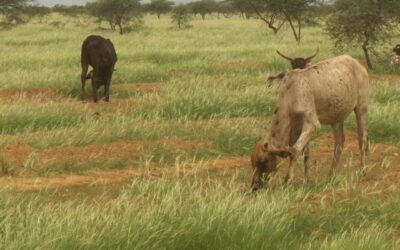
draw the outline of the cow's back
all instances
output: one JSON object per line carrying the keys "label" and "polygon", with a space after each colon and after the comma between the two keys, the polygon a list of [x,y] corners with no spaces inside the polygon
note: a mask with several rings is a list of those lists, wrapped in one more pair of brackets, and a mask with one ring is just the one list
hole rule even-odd
{"label": "cow's back", "polygon": [[[288,71],[286,83],[292,85],[291,96],[286,99],[296,99],[292,105],[299,105],[304,108],[313,109],[317,112],[318,118],[322,124],[332,124],[343,121],[354,109],[359,103],[364,101],[368,94],[368,74],[365,68],[355,59],[347,55],[343,55],[326,60],[316,64],[308,68],[299,70]],[[292,109],[296,109],[297,107],[292,106]]]}
{"label": "cow's back", "polygon": [[87,60],[87,63],[94,67],[109,67],[115,64],[117,60],[116,52],[112,43],[109,39],[104,39],[103,37],[95,35],[90,35],[92,36],[87,37],[83,43],[82,48],[82,60]]}

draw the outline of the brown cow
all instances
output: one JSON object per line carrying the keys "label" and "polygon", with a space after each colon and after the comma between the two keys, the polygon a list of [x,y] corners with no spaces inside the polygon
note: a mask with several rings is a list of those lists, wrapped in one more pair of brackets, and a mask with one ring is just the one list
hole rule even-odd
{"label": "brown cow", "polygon": [[335,150],[330,172],[332,175],[340,158],[344,143],[344,137],[343,122],[353,110],[357,118],[358,138],[361,155],[361,163],[360,172],[362,172],[365,162],[365,153],[367,145],[367,138],[366,123],[368,104],[368,74],[365,68],[355,59],[347,55],[342,55],[318,63],[304,69],[298,69],[287,72],[281,77],[278,102],[272,118],[270,128],[266,138],[262,144],[257,144],[252,157],[252,164],[254,170],[252,188],[256,190],[262,186],[262,177],[276,170],[276,157],[290,157],[290,167],[284,182],[289,182],[293,175],[296,159],[305,149],[305,178],[308,179],[308,168],[306,160],[308,160],[308,146],[312,137],[320,128],[322,124],[332,125],[335,141]]}
{"label": "brown cow", "polygon": [[[112,76],[114,70],[114,66],[117,61],[116,53],[113,45],[111,41],[100,36],[95,35],[91,35],[85,39],[82,46],[81,57],[81,62],[82,72],[81,76],[82,86],[82,99],[86,99],[85,84],[86,79],[91,78],[92,82],[93,94],[93,98],[94,102],[97,102],[97,89],[103,84],[105,88],[105,97],[106,101],[109,101],[109,92],[110,84]],[[87,76],[88,65],[92,65],[93,69]]]}

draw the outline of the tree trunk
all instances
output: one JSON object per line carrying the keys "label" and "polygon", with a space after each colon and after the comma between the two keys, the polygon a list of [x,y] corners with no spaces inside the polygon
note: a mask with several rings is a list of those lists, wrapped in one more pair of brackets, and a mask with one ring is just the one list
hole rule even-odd
{"label": "tree trunk", "polygon": [[288,21],[291,28],[296,41],[299,43],[300,41],[300,36],[298,36],[298,35],[291,19],[290,16],[289,17],[286,13],[285,16],[287,20]]}
{"label": "tree trunk", "polygon": [[367,48],[369,40],[367,37],[362,46],[362,47],[366,60],[367,65],[369,69],[373,69],[370,59],[368,52],[368,48]]}
{"label": "tree trunk", "polygon": [[123,34],[123,30],[121,22],[121,18],[119,17],[117,17],[116,20],[116,24],[118,25],[120,32],[121,36]]}
{"label": "tree trunk", "polygon": [[108,22],[110,26],[111,30],[115,31],[115,27],[112,21],[113,20],[108,20]]}

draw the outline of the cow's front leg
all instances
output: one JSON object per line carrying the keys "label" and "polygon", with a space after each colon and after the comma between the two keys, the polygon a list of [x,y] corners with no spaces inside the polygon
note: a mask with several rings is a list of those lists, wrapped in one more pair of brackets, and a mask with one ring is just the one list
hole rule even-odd
{"label": "cow's front leg", "polygon": [[304,174],[305,182],[308,182],[309,178],[308,170],[309,166],[308,167],[309,155],[309,145],[310,144],[306,145],[304,151],[303,150],[304,160]]}
{"label": "cow's front leg", "polygon": [[[311,140],[312,136],[321,128],[321,125],[317,118],[318,117],[315,114],[311,115],[305,115],[303,118],[303,124],[301,133],[296,142],[293,146],[291,152],[291,159],[290,157],[291,162],[290,164],[289,171],[285,179],[285,182],[289,182],[293,175],[294,165],[298,156],[303,152],[304,148],[308,145]],[[306,152],[307,154],[305,160],[305,178],[308,179],[308,167],[306,159],[308,160],[308,153],[306,148]]]}
{"label": "cow's front leg", "polygon": [[285,175],[284,183],[286,184],[290,183],[291,179],[292,180],[294,172],[294,168],[296,163],[297,157],[297,155],[291,155],[290,158],[290,163],[288,172],[286,176]]}
{"label": "cow's front leg", "polygon": [[304,121],[301,134],[300,135],[298,139],[292,148],[291,154],[298,156],[304,149],[306,145],[310,142],[313,135],[320,130],[321,126],[320,122],[319,122],[317,117],[316,114],[312,114],[312,115],[308,117],[306,116],[304,117]]}

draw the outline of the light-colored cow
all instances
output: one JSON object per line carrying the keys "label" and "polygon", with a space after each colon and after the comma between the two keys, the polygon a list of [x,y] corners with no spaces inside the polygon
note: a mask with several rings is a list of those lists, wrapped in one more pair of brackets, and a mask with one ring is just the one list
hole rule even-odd
{"label": "light-colored cow", "polygon": [[267,136],[263,143],[257,143],[252,156],[253,176],[252,189],[256,190],[262,186],[262,177],[267,176],[276,169],[276,157],[290,157],[290,166],[284,182],[288,182],[292,177],[296,159],[305,150],[305,178],[308,179],[308,146],[312,137],[320,128],[322,123],[332,125],[335,142],[334,155],[330,171],[332,175],[341,155],[345,139],[344,135],[343,122],[353,110],[357,118],[358,138],[361,155],[361,173],[365,164],[365,153],[367,146],[367,135],[366,124],[368,104],[368,74],[365,68],[355,59],[347,55],[342,55],[318,63],[304,69],[298,69],[287,72],[279,79],[280,85],[278,102],[273,115]]}

